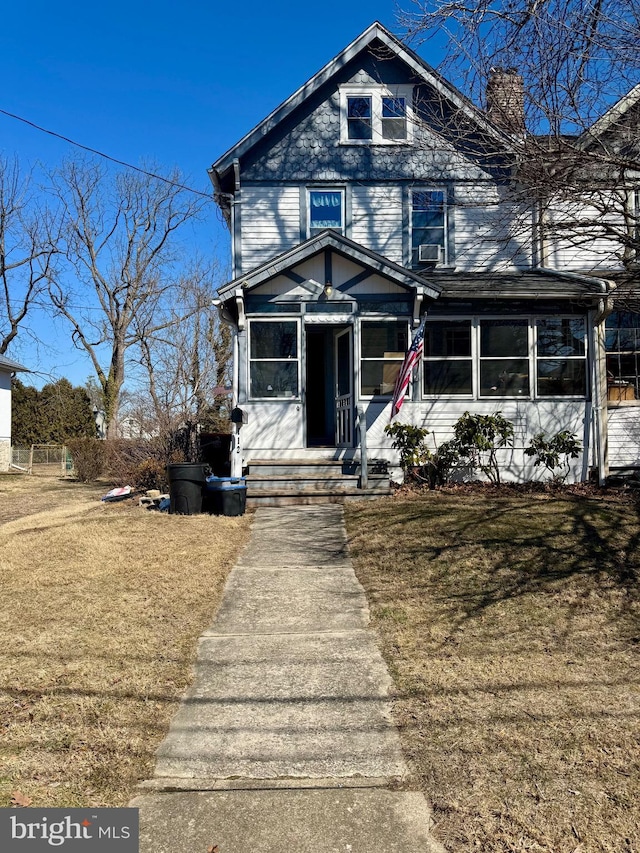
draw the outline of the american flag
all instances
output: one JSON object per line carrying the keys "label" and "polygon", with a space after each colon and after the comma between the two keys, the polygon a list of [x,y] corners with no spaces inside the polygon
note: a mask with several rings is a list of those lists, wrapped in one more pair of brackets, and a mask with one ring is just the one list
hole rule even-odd
{"label": "american flag", "polygon": [[415,333],[410,347],[403,362],[395,383],[392,401],[390,420],[399,412],[403,404],[407,388],[411,380],[411,377],[414,369],[419,362],[423,352],[424,344],[424,336],[426,317],[425,313],[420,324]]}

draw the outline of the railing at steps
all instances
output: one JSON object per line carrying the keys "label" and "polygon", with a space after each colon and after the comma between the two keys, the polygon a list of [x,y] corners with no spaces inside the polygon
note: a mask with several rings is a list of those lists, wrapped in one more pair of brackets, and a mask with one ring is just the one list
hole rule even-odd
{"label": "railing at steps", "polygon": [[361,474],[359,483],[359,487],[365,491],[368,487],[368,472],[367,449],[367,440],[366,417],[365,411],[363,406],[357,406],[357,423],[358,439],[360,446],[360,454]]}

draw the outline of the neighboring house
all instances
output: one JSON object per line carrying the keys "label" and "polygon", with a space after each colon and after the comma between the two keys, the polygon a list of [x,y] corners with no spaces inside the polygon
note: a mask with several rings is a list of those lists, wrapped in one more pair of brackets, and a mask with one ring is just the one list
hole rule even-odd
{"label": "neighboring house", "polygon": [[16,372],[28,369],[0,354],[0,472],[5,472],[9,470],[11,461],[11,379]]}
{"label": "neighboring house", "polygon": [[[389,419],[392,388],[415,327],[427,312],[424,357],[398,419],[431,429],[436,444],[450,437],[454,422],[464,413],[501,413],[515,423],[515,446],[500,453],[506,478],[524,480],[540,474],[523,452],[533,434],[571,430],[585,446],[571,473],[574,479],[585,479],[595,467],[602,479],[607,473],[607,382],[603,345],[613,283],[601,257],[621,269],[609,246],[594,245],[575,256],[572,244],[544,251],[534,207],[511,194],[514,139],[522,120],[504,121],[505,108],[519,108],[507,89],[509,74],[495,77],[487,114],[480,110],[377,22],[212,165],[210,172],[216,198],[231,231],[233,280],[219,290],[221,316],[234,327],[234,402],[246,415],[234,448],[235,471],[257,459],[358,459],[363,431],[357,430],[358,411],[364,416],[369,456],[398,461],[383,430]],[[610,359],[628,371],[619,347]],[[640,465],[640,433],[632,454]],[[617,373],[614,382],[631,381],[631,375]],[[599,269],[595,275],[579,272],[586,267]],[[634,396],[640,398],[636,367]]]}

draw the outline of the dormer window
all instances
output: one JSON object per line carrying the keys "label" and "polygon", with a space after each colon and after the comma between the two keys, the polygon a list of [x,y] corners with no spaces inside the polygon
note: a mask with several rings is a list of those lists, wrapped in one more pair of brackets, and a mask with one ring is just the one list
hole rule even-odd
{"label": "dormer window", "polygon": [[348,144],[400,144],[410,142],[412,138],[412,86],[390,86],[358,84],[340,87],[341,111],[341,142]]}

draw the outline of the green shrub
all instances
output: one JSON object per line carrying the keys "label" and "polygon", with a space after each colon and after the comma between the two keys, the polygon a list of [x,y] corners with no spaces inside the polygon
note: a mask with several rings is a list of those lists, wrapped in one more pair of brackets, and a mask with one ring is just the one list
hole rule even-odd
{"label": "green shrub", "polygon": [[498,412],[492,415],[472,415],[467,411],[459,418],[454,427],[454,442],[461,457],[468,459],[472,466],[480,469],[492,483],[500,484],[500,473],[497,461],[496,450],[502,447],[513,445],[513,424]]}
{"label": "green shrub", "polygon": [[398,423],[388,424],[383,431],[392,438],[392,447],[400,452],[400,464],[405,474],[412,468],[422,465],[426,459],[427,449],[425,443],[425,438],[429,434],[428,430],[411,425]]}
{"label": "green shrub", "polygon": [[392,445],[400,454],[400,463],[406,478],[415,480],[421,483],[427,483],[431,489],[444,484],[448,481],[452,470],[459,460],[459,454],[456,443],[452,441],[442,443],[432,451],[428,447],[425,440],[429,430],[411,425],[399,423],[387,425],[384,430],[386,434],[392,436]]}
{"label": "green shrub", "polygon": [[72,457],[75,476],[82,482],[89,482],[97,480],[103,474],[105,459],[105,442],[94,438],[75,438],[69,440],[67,445]]}
{"label": "green shrub", "polygon": [[[543,465],[550,473],[553,479],[559,482],[564,482],[570,471],[570,459],[577,459],[582,450],[582,446],[575,434],[565,430],[557,433],[548,440],[543,432],[535,435],[529,442],[530,446],[524,450],[525,456],[535,456],[533,466]],[[565,469],[563,473],[554,473],[555,470],[564,465]],[[560,456],[564,456],[564,460],[562,462]]]}

